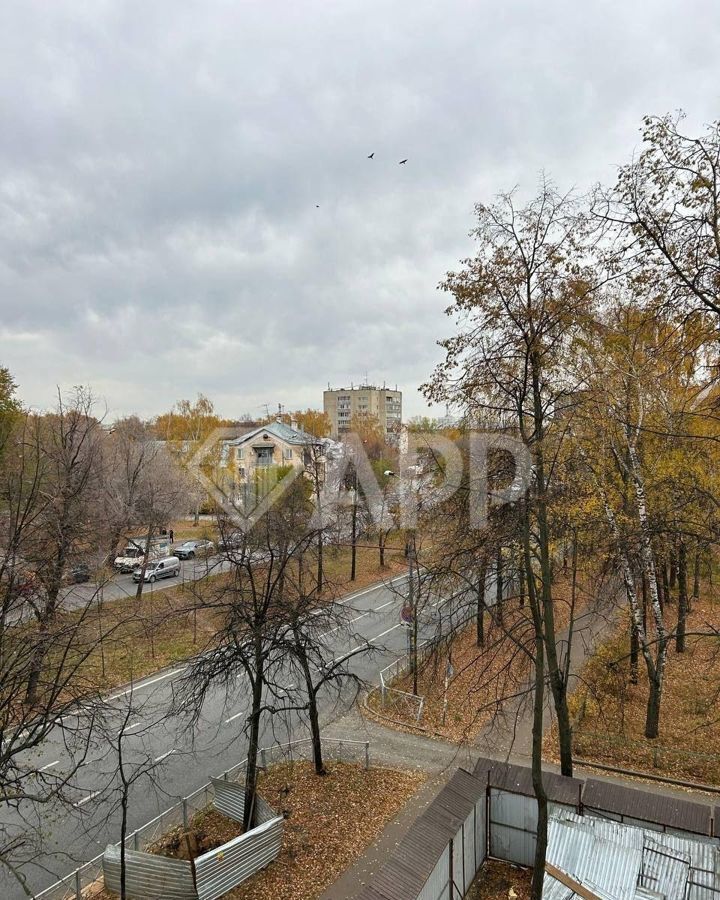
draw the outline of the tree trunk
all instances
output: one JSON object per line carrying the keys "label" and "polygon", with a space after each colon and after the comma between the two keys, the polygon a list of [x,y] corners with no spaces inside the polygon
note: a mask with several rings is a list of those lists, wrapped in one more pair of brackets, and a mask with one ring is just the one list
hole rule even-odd
{"label": "tree trunk", "polygon": [[634,685],[638,684],[639,652],[639,639],[637,630],[631,616],[630,627],[630,683]]}
{"label": "tree trunk", "polygon": [[534,665],[532,747],[531,767],[533,788],[537,804],[537,816],[536,843],[531,888],[531,900],[541,900],[542,896],[547,848],[548,800],[543,781],[542,766],[542,748],[545,677],[544,653],[545,649],[543,635],[544,625],[535,583],[531,556],[529,514],[525,508],[523,519],[523,537],[524,563],[527,575],[528,597],[535,632],[534,641],[535,658]]}
{"label": "tree trunk", "polygon": [[151,525],[148,529],[143,560],[141,567],[140,580],[139,580],[136,592],[136,599],[140,599],[143,593],[144,579],[146,571],[150,548],[153,529]]}
{"label": "tree trunk", "polygon": [[245,787],[245,803],[243,815],[243,828],[246,832],[251,828],[255,809],[255,799],[257,788],[257,758],[259,750],[259,739],[263,684],[263,679],[261,671],[256,671],[252,687],[252,705],[250,717],[250,726],[247,755]]}
{"label": "tree trunk", "polygon": [[677,558],[675,552],[671,550],[670,557],[669,587],[672,591],[676,586],[677,580]]}
{"label": "tree trunk", "polygon": [[350,580],[353,581],[356,579],[356,554],[357,532],[357,486],[354,493],[352,509],[352,528],[351,551],[351,569]]}
{"label": "tree trunk", "polygon": [[645,737],[649,739],[657,738],[659,734],[659,726],[661,706],[662,690],[662,682],[656,677],[649,677],[649,691],[646,714]]}
{"label": "tree trunk", "polygon": [[383,568],[385,567],[385,545],[387,536],[380,532],[379,537],[379,559],[380,567]]}
{"label": "tree trunk", "polygon": [[668,604],[672,604],[672,597],[670,591],[670,585],[668,575],[668,570],[666,562],[663,560],[661,567],[661,571],[663,588],[664,602]]}
{"label": "tree trunk", "polygon": [[688,607],[687,574],[687,553],[685,541],[681,539],[679,544],[678,555],[678,619],[676,635],[676,653],[685,653],[686,645],[685,637],[686,633],[686,622]]}
{"label": "tree trunk", "polygon": [[318,533],[317,567],[316,588],[318,596],[322,593],[324,579],[323,562],[323,549],[324,537],[323,532],[321,529]]}
{"label": "tree trunk", "polygon": [[498,546],[496,554],[496,603],[495,601],[497,621],[502,625],[503,621],[503,566],[502,547]]}
{"label": "tree trunk", "polygon": [[484,646],[484,641],[485,637],[484,632],[485,597],[485,592],[487,572],[487,560],[483,554],[478,573],[477,596],[476,625],[476,643],[478,647]]}
{"label": "tree trunk", "polygon": [[[700,594],[700,579],[701,557],[701,548],[697,546],[694,557],[693,582],[693,590],[692,599],[693,603],[698,602]],[[690,604],[688,604],[688,612],[691,612]]]}

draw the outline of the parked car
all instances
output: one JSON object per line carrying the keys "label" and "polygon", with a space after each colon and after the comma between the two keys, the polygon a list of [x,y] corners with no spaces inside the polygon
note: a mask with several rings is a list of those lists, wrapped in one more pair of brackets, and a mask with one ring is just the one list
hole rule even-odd
{"label": "parked car", "polygon": [[218,541],[218,550],[221,552],[225,552],[241,548],[246,541],[247,537],[242,531],[235,531],[227,534]]}
{"label": "parked car", "polygon": [[[122,573],[130,573],[143,563],[145,542],[130,540],[128,544],[120,555],[115,558],[114,563],[114,567]],[[169,540],[165,537],[161,537],[151,541],[148,557],[148,561],[152,561],[160,559],[168,555],[170,548]]]}
{"label": "parked car", "polygon": [[214,551],[215,547],[214,542],[207,540],[189,540],[174,548],[173,553],[181,559],[191,559],[197,556],[209,555]]}
{"label": "parked car", "polygon": [[72,583],[76,584],[88,582],[91,576],[89,567],[86,564],[80,563],[71,568],[68,575],[68,580]]}
{"label": "parked car", "polygon": [[[155,560],[148,563],[145,570],[144,577],[144,582],[154,583],[157,579],[176,576],[180,574],[180,561],[177,556],[170,556],[159,560]],[[142,576],[142,565],[133,572],[133,581],[139,583]]]}

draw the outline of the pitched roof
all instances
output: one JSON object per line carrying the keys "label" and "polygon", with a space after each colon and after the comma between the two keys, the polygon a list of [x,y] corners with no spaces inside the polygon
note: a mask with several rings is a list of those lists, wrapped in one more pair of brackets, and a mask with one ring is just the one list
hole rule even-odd
{"label": "pitched roof", "polygon": [[320,442],[319,440],[300,429],[293,428],[282,422],[275,421],[266,425],[260,426],[249,431],[233,439],[226,442],[228,445],[237,446],[245,443],[260,435],[267,433],[288,444],[297,445],[306,445]]}

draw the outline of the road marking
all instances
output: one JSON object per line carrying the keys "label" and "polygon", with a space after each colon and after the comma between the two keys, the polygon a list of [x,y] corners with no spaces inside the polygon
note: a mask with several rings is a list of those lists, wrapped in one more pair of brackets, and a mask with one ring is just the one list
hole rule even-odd
{"label": "road marking", "polygon": [[342,628],[346,627],[357,621],[364,618],[374,612],[374,610],[370,610],[352,619],[345,623],[342,623],[322,633],[319,637],[323,637],[331,634]]}
{"label": "road marking", "polygon": [[59,764],[59,760],[49,763],[42,767],[37,771],[42,772],[55,766]]}
{"label": "road marking", "polygon": [[374,643],[377,640],[383,637],[398,628],[403,626],[403,623],[397,623],[397,624],[389,628],[385,631],[371,639],[369,641],[370,644]]}
{"label": "road marking", "polygon": [[155,758],[154,763],[158,763],[162,761],[177,751],[174,749],[172,749],[161,755],[159,757]]}
{"label": "road marking", "polygon": [[98,791],[93,792],[88,795],[82,799],[73,804],[74,807],[77,808],[83,805],[98,796],[102,791],[98,790]]}
{"label": "road marking", "polygon": [[133,730],[141,725],[141,722],[136,722],[130,725],[129,725],[122,730],[118,732],[118,736],[125,734],[130,731]]}
{"label": "road marking", "polygon": [[387,629],[387,630],[372,638],[367,640],[367,642],[359,645],[342,655],[334,659],[333,662],[338,662],[344,660],[358,651],[373,645],[378,640],[398,628],[403,626],[403,623],[397,623],[397,624]]}
{"label": "road marking", "polygon": [[395,584],[395,583],[408,578],[408,574],[404,574],[397,576],[386,583],[383,582],[370,587],[366,589],[353,594],[349,595],[341,600],[336,601],[337,605],[343,605],[348,602],[366,594]]}
{"label": "road marking", "polygon": [[245,715],[245,711],[244,710],[242,711],[237,713],[230,717],[225,720],[225,724],[229,724],[230,723],[239,717]]}
{"label": "road marking", "polygon": [[106,699],[105,702],[108,703],[112,702],[131,693],[150,686],[158,682],[186,671],[187,666],[183,666],[148,681],[144,681],[112,696]]}

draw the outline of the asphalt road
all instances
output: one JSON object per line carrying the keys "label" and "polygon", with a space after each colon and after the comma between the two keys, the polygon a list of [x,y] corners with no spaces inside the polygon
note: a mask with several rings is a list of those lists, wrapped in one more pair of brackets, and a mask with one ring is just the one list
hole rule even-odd
{"label": "asphalt road", "polygon": [[[150,677],[107,698],[107,716],[112,728],[125,729],[123,744],[130,770],[156,763],[152,777],[140,777],[130,790],[129,831],[139,827],[245,757],[246,743],[243,731],[249,700],[246,678],[238,676],[229,687],[217,687],[207,696],[198,721],[191,726],[181,718],[168,715],[174,692],[184,676],[184,665]],[[30,887],[35,893],[101,852],[107,844],[120,839],[117,779],[117,753],[100,740],[90,751],[66,793],[72,805],[34,806],[25,803],[18,812],[4,813],[7,822],[17,824],[19,817],[41,824],[43,836],[42,854],[24,869]],[[328,658],[334,659],[367,642],[371,649],[352,658],[352,670],[366,682],[378,683],[378,670],[407,651],[408,628],[399,621],[408,579],[404,575],[390,583],[363,590],[340,601],[348,611],[347,629],[330,629],[324,637]],[[33,755],[33,767],[44,767],[46,777],[72,769],[73,750],[63,729],[56,729]],[[271,720],[265,716],[260,746],[308,736],[307,728],[295,712]],[[346,712],[355,697],[349,693],[339,701],[331,696],[320,698],[323,724]],[[7,870],[0,871],[0,897],[9,900],[26,896]],[[433,621],[442,600],[429,601],[420,637],[430,636],[436,627]],[[134,586],[130,576],[119,576],[113,583],[114,598],[126,595]],[[206,571],[206,561],[185,562],[186,577],[198,577]],[[154,585],[155,591],[178,580],[167,579]],[[92,590],[92,586],[80,585],[71,590]],[[283,686],[292,691],[291,682]]]}

